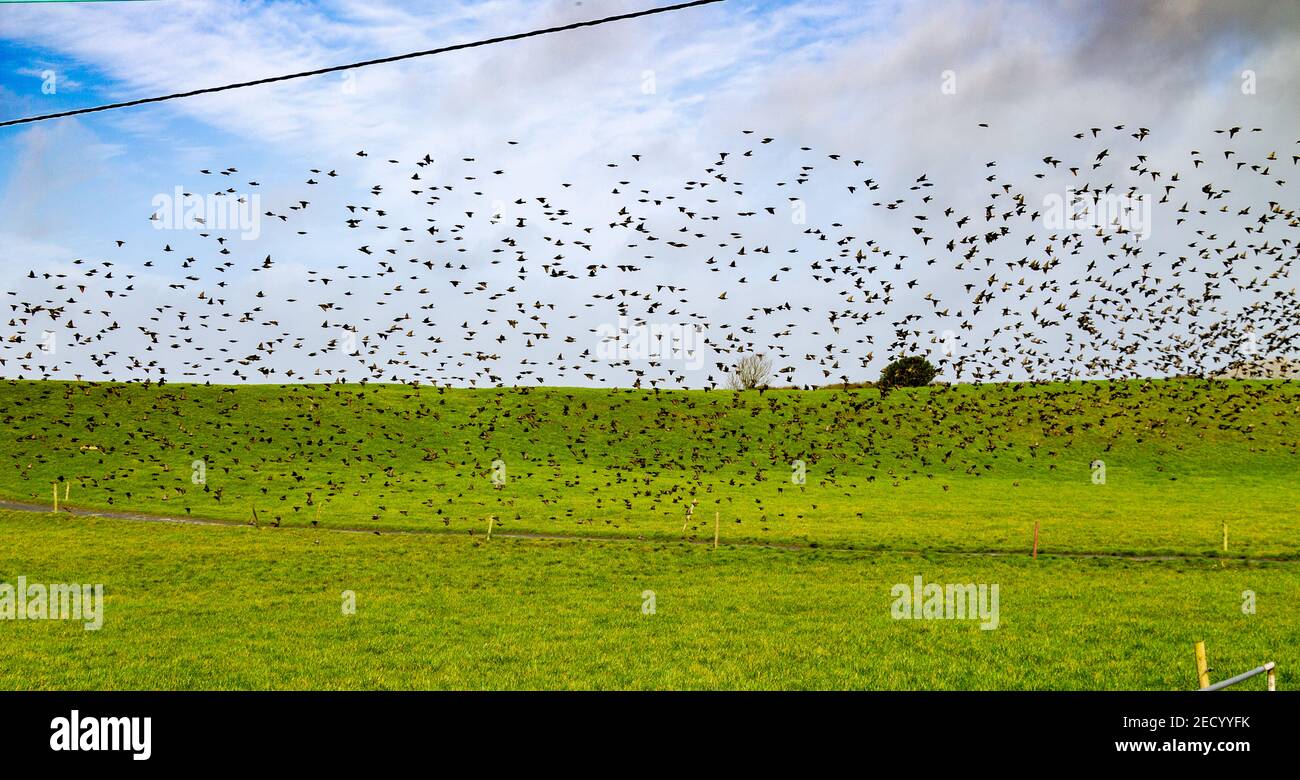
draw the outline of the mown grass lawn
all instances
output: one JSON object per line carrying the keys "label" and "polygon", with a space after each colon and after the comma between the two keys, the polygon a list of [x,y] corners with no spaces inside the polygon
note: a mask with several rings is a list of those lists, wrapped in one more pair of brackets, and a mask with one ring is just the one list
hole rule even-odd
{"label": "mown grass lawn", "polygon": [[[1216,679],[1276,660],[1281,690],[1297,689],[1300,563],[1193,560],[1074,559],[767,549],[668,542],[552,541],[446,535],[349,533],[306,529],[194,526],[0,512],[0,581],[104,583],[105,625],[96,632],[70,622],[0,621],[0,687],[22,689],[538,688],[1187,689],[1195,687],[1193,642],[1206,640]],[[928,583],[997,583],[1000,589],[999,628],[981,631],[976,621],[894,620],[890,588],[918,575]],[[343,615],[343,591],[355,592],[356,614]],[[1257,613],[1243,614],[1243,591],[1255,592]],[[643,614],[645,591],[654,591],[655,614]]]}

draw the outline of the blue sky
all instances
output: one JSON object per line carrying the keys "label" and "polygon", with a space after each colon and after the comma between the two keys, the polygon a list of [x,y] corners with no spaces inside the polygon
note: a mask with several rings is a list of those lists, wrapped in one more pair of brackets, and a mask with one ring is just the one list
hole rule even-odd
{"label": "blue sky", "polygon": [[[32,115],[393,54],[636,8],[634,3],[442,3],[430,18],[422,3],[149,3],[0,9],[16,19],[0,40],[0,88],[7,116]],[[97,207],[76,209],[84,217],[75,226],[61,222],[62,237],[126,230],[127,212],[113,207],[168,189],[145,172],[167,171],[178,185],[197,163],[257,166],[260,171],[301,171],[302,141],[312,135],[310,112],[276,111],[277,102],[300,96],[306,102],[341,91],[343,75],[330,75],[288,84],[254,88],[231,98],[208,98],[75,119],[34,129],[21,127],[0,134],[0,182],[7,199],[20,200],[33,194],[14,191],[30,183],[15,180],[22,166],[44,148],[34,137],[48,132],[76,149],[60,149],[59,156],[81,158],[65,169],[78,192],[54,191],[61,203],[92,193]],[[478,52],[453,55],[460,63],[420,60],[354,72],[360,86],[399,81],[405,85],[392,93],[396,101],[409,89],[434,90],[461,63],[485,59]],[[676,74],[673,86],[683,97],[675,110],[693,114],[691,99],[753,65],[752,59],[735,57],[692,72]],[[770,52],[797,52],[807,47],[811,57],[835,35],[818,36],[819,25],[797,17],[781,22],[782,38],[764,43]],[[725,13],[753,25],[774,26],[784,3],[732,3]],[[368,112],[369,103],[360,101],[330,114],[331,121],[347,123]],[[107,23],[138,41],[119,46],[97,28]],[[269,114],[285,125],[270,138],[258,132],[258,121]],[[390,127],[374,136],[401,143],[412,134]],[[161,18],[178,33],[142,31]],[[213,104],[236,102],[236,121]],[[207,67],[186,55],[202,47]],[[640,71],[627,68],[629,85],[639,84]],[[48,72],[55,73],[54,91],[43,90]],[[116,197],[100,198],[109,180]],[[229,49],[219,48],[233,36],[241,41]],[[482,115],[491,122],[496,112],[487,109]],[[227,26],[234,24],[238,32],[227,37]],[[646,110],[631,105],[630,115]],[[406,25],[419,18],[418,30]]]}
{"label": "blue sky", "polygon": [[[1184,163],[1188,150],[1214,141],[1213,128],[1262,125],[1268,132],[1245,140],[1263,153],[1292,144],[1298,109],[1295,10],[1270,4],[1079,2],[729,2],[603,28],[180,101],[0,130],[0,290],[37,294],[24,279],[32,269],[69,269],[76,258],[130,268],[159,292],[136,302],[161,303],[179,272],[160,261],[161,246],[204,247],[194,235],[159,233],[149,221],[155,199],[176,189],[206,194],[221,184],[282,210],[309,191],[313,207],[303,235],[268,228],[235,256],[275,255],[285,269],[259,277],[237,271],[238,279],[281,301],[297,294],[306,273],[357,259],[341,212],[377,181],[397,188],[410,174],[384,164],[389,157],[408,163],[429,152],[452,177],[490,161],[506,171],[479,200],[510,203],[529,194],[581,191],[574,213],[599,224],[613,202],[607,162],[637,153],[654,160],[637,183],[664,192],[701,173],[720,150],[737,148],[742,127],[775,137],[743,198],[751,207],[780,201],[787,194],[777,182],[809,148],[861,159],[884,189],[904,193],[921,172],[942,180],[954,207],[976,207],[986,162],[997,158],[1003,176],[1023,175],[1037,196],[1065,190],[1072,182],[1028,177],[1043,155],[1061,154],[1078,128],[1123,123],[1153,129],[1141,152]],[[623,12],[649,5],[628,0],[446,2],[229,3],[198,1],[0,6],[0,115],[10,118],[314,68]],[[806,190],[814,224],[866,219],[842,200],[843,182],[819,178]],[[853,234],[915,254],[907,222],[871,217]],[[787,273],[772,298],[817,300],[824,294],[817,283]],[[920,267],[918,294],[899,306],[924,311],[919,291],[957,284],[951,273]],[[692,258],[661,266],[664,280],[700,280]],[[768,225],[753,240],[792,246],[807,238]],[[480,258],[499,236],[489,228],[464,235]],[[710,294],[692,302],[701,318],[727,319]],[[825,320],[800,322],[810,344],[824,346]],[[578,313],[585,333],[611,320],[607,311]],[[306,185],[311,168],[340,171],[326,186]],[[878,356],[845,369],[859,379],[878,370]],[[443,304],[458,326],[469,302],[452,299]],[[1239,88],[1244,71],[1255,73],[1260,88],[1248,96]],[[955,95],[939,89],[946,71],[956,75]],[[46,70],[56,76],[54,94],[41,91]],[[564,291],[531,281],[537,297]],[[799,366],[796,377],[820,381],[819,373]],[[425,218],[414,206],[393,219]],[[238,175],[200,175],[231,166]]]}

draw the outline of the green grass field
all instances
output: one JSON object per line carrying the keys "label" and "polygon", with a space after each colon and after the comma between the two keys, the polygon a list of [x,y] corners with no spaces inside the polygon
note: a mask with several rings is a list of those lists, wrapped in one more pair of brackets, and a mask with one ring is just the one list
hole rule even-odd
{"label": "green grass field", "polygon": [[[0,688],[614,688],[1185,689],[1196,687],[1191,643],[1206,640],[1217,679],[1274,659],[1282,671],[1279,688],[1295,690],[1300,659],[1294,610],[1300,599],[1300,565],[1289,563],[983,557],[719,547],[679,543],[548,541],[409,534],[348,534],[295,529],[201,527],[7,513],[0,515],[0,569],[43,582],[101,582],[105,585],[104,628],[94,632],[72,622],[22,622],[0,626]],[[1000,627],[984,632],[974,622],[893,620],[890,588],[919,574],[929,581],[999,583]],[[1258,613],[1243,615],[1241,592],[1256,592]],[[356,614],[343,615],[342,592],[356,594]],[[643,592],[655,592],[655,614],[642,614]]]}
{"label": "green grass field", "polygon": [[[1206,640],[1216,679],[1276,660],[1281,689],[1297,689],[1300,584],[1300,388],[1293,382],[1172,381],[939,387],[881,397],[875,390],[731,392],[548,389],[472,391],[398,386],[154,386],[0,382],[0,498],[50,504],[53,483],[73,507],[228,521],[225,528],[0,511],[0,581],[103,583],[107,592],[103,630],[57,621],[0,621],[0,686],[7,688],[1194,688],[1192,642]],[[893,620],[891,587],[921,574],[926,582],[999,584],[1000,626],[987,632],[969,620]],[[343,615],[342,591],[356,592],[357,614]],[[792,461],[805,463],[805,484],[792,483]],[[643,591],[655,592],[655,613],[642,614]],[[1254,591],[1257,610],[1243,614],[1243,591]],[[1105,462],[1105,484],[1094,483],[1094,460]],[[1037,522],[1042,556],[1029,556]],[[505,465],[504,485],[492,481],[497,460]],[[490,514],[497,536],[485,539]]]}

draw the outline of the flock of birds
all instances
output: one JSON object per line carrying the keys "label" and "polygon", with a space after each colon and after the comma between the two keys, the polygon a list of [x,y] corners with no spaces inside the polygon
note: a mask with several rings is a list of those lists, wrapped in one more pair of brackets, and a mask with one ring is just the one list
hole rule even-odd
{"label": "flock of birds", "polygon": [[[507,450],[536,453],[522,468],[541,482],[537,512],[572,521],[573,461],[596,472],[593,510],[612,524],[634,512],[692,505],[708,493],[743,496],[764,523],[779,515],[756,490],[774,479],[756,453],[782,468],[805,459],[825,485],[845,476],[901,482],[944,473],[982,475],[998,460],[1017,470],[1067,457],[1103,457],[1110,444],[1187,414],[1187,427],[1232,432],[1249,445],[1266,432],[1254,410],[1283,426],[1275,383],[1221,387],[1218,397],[1181,384],[1155,395],[1122,384],[969,397],[937,393],[913,408],[881,403],[872,394],[664,396],[652,410],[638,404],[665,389],[722,387],[738,359],[760,354],[772,359],[774,387],[860,383],[887,360],[916,353],[932,357],[946,383],[1211,375],[1295,352],[1300,313],[1292,278],[1300,224],[1286,179],[1300,156],[1270,149],[1260,129],[1225,128],[1175,166],[1148,157],[1149,130],[1114,126],[1078,131],[1067,155],[980,164],[981,180],[945,189],[929,171],[893,187],[862,158],[793,146],[745,129],[694,174],[681,177],[642,153],[603,163],[579,185],[561,181],[552,193],[501,194],[510,180],[505,165],[471,157],[401,160],[348,155],[356,170],[322,166],[305,172],[302,195],[266,197],[259,240],[243,241],[227,225],[166,232],[153,247],[118,238],[104,257],[26,273],[4,297],[10,312],[0,336],[0,375],[15,379],[76,379],[76,386],[12,382],[3,391],[14,407],[4,419],[15,467],[0,481],[6,492],[45,497],[50,478],[77,481],[79,498],[137,505],[145,491],[192,506],[190,474],[165,460],[179,446],[214,472],[196,514],[278,498],[272,522],[315,510],[333,497],[378,491],[371,519],[431,513],[448,524],[458,509],[501,500],[485,482],[493,461]],[[185,383],[280,383],[281,421],[246,415],[237,399],[185,415],[218,387],[187,400]],[[615,340],[658,325],[688,326],[708,358],[694,365],[680,353],[640,355],[607,350],[613,324]],[[1070,193],[1069,209],[1148,196],[1146,222],[1051,223],[1045,196]],[[198,171],[212,186],[204,198],[246,207],[262,202],[258,179],[229,166]],[[598,402],[575,392],[482,394],[453,413],[447,387],[632,387]],[[62,408],[82,459],[66,463],[47,432],[51,408]],[[1039,425],[1039,442],[1008,450],[1009,431]],[[397,415],[374,383],[394,385],[412,407]],[[332,395],[356,424],[321,426]],[[106,380],[138,381],[158,391],[140,396]],[[430,483],[434,496],[399,485],[404,477]],[[630,488],[604,504],[601,482]],[[375,183],[360,193],[346,187],[369,174]],[[307,478],[316,465],[344,477]],[[1092,449],[1081,455],[1070,446],[1081,435]],[[206,433],[219,448],[199,452]],[[457,477],[434,477],[433,462]]]}
{"label": "flock of birds", "polygon": [[[1068,154],[1049,155],[1025,168],[1025,184],[989,160],[982,181],[962,184],[946,197],[928,172],[892,188],[871,175],[867,160],[782,144],[748,129],[738,133],[736,148],[717,152],[699,173],[656,187],[673,174],[640,153],[609,162],[581,188],[563,181],[554,193],[499,196],[504,167],[474,157],[371,160],[364,150],[349,158],[361,166],[384,165],[390,174],[360,194],[336,191],[365,173],[322,167],[307,172],[302,191],[259,212],[264,234],[291,247],[272,254],[219,228],[167,234],[151,248],[117,239],[103,259],[76,258],[66,271],[30,269],[18,288],[3,293],[11,313],[0,336],[0,373],[13,378],[211,382],[400,382],[460,386],[587,385],[678,387],[722,387],[737,359],[759,353],[773,360],[773,385],[829,385],[870,380],[883,362],[909,353],[931,356],[945,382],[973,382],[1214,374],[1261,358],[1288,357],[1295,351],[1300,311],[1292,279],[1300,217],[1283,199],[1299,154],[1246,151],[1260,128],[1215,130],[1213,149],[1191,150],[1181,164],[1159,163],[1143,153],[1149,130],[1119,126],[1081,129]],[[1149,199],[1152,238],[1144,240],[1132,224],[1049,224],[1040,191],[1067,191],[1088,209],[1108,198]],[[601,349],[613,323],[621,334],[675,324],[708,359],[688,366],[680,350],[633,356]],[[262,185],[229,167],[198,172],[215,186],[205,197],[247,203]],[[292,240],[335,229],[326,259],[293,250]],[[341,197],[339,214],[317,216],[317,202]],[[1247,201],[1244,192],[1277,193]],[[984,202],[963,208],[963,196]]]}

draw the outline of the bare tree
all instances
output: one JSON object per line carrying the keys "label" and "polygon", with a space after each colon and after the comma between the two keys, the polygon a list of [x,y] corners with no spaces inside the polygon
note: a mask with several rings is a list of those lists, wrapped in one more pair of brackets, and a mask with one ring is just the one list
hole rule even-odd
{"label": "bare tree", "polygon": [[741,390],[761,388],[765,387],[773,380],[773,365],[771,359],[763,354],[752,354],[741,357],[733,367],[728,377],[728,387],[734,390]]}

